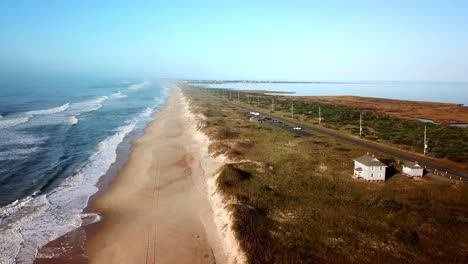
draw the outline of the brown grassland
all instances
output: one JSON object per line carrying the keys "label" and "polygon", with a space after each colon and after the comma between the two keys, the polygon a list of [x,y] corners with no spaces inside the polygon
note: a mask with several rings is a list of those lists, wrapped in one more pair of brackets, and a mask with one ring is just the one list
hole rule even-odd
{"label": "brown grassland", "polygon": [[229,202],[235,220],[234,229],[251,263],[458,263],[467,263],[468,256],[468,187],[440,182],[427,178],[412,180],[400,174],[398,160],[376,153],[380,159],[393,167],[388,173],[392,176],[385,182],[373,183],[352,179],[353,159],[365,153],[365,149],[322,136],[300,137],[266,124],[252,123],[242,111],[195,92],[186,86],[183,93],[189,98],[192,111],[205,116],[199,127],[213,140],[210,150],[213,155],[223,154],[230,158],[230,163],[221,168],[217,184]]}
{"label": "brown grassland", "polygon": [[346,106],[366,111],[371,111],[375,113],[385,114],[401,118],[424,119],[429,119],[442,124],[457,123],[468,124],[468,107],[462,105],[446,103],[422,102],[399,100],[386,99],[382,98],[373,98],[353,96],[306,96],[304,97],[294,97],[308,102],[312,102],[333,104]]}
{"label": "brown grassland", "polygon": [[[468,120],[468,107],[449,104],[418,102],[372,98],[352,97],[357,101],[353,104],[349,104],[345,98],[351,97],[301,97],[270,95],[265,95],[244,91],[234,91],[227,89],[216,89],[199,88],[203,92],[219,98],[231,98],[236,104],[262,111],[267,111],[271,115],[306,125],[317,126],[319,112],[321,108],[322,129],[330,129],[346,136],[359,137],[359,123],[361,114],[363,128],[361,140],[399,149],[419,155],[424,159],[432,159],[445,166],[468,173],[468,129],[444,124],[424,123],[408,115],[416,115],[418,111],[427,113],[419,118],[436,119],[443,115],[458,116],[458,120]],[[427,127],[427,154],[423,158],[424,132]],[[294,108],[294,118],[290,115]],[[343,103],[336,98],[343,98]],[[456,122],[452,119],[452,125]],[[323,98],[330,98],[328,101]],[[368,101],[366,103],[359,100]]]}

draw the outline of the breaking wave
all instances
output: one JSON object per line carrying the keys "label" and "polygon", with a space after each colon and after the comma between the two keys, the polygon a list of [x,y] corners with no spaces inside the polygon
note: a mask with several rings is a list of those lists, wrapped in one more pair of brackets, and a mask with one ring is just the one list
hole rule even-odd
{"label": "breaking wave", "polygon": [[24,123],[28,122],[32,116],[20,116],[22,117],[12,118],[2,118],[0,121],[0,129],[3,129],[16,126]]}
{"label": "breaking wave", "polygon": [[126,95],[121,93],[123,92],[119,91],[117,92],[112,94],[112,97],[117,98],[125,98],[129,96]]}
{"label": "breaking wave", "polygon": [[70,117],[69,117],[67,121],[68,124],[72,125],[76,125],[78,122],[78,120],[76,116],[75,115]]}
{"label": "breaking wave", "polygon": [[31,111],[25,113],[26,115],[30,115],[34,116],[35,115],[46,115],[53,114],[57,113],[62,112],[68,109],[70,105],[70,103],[67,103],[63,105],[58,107],[48,109]]}
{"label": "breaking wave", "polygon": [[103,107],[102,103],[110,97],[107,96],[101,96],[91,100],[84,101],[82,102],[72,103],[69,110],[76,114],[80,114],[95,111],[100,109]]}
{"label": "breaking wave", "polygon": [[141,113],[141,116],[145,117],[149,117],[154,111],[154,108],[148,107]]}
{"label": "breaking wave", "polygon": [[128,90],[135,91],[145,88],[149,87],[151,84],[152,83],[148,81],[144,81],[144,82],[138,84],[134,84],[130,86],[129,86]]}
{"label": "breaking wave", "polygon": [[36,115],[47,115],[54,114],[62,112],[66,110],[70,107],[70,103],[67,103],[63,105],[58,107],[40,110],[29,111],[11,118],[2,118],[0,121],[0,129],[3,129],[20,125],[21,124],[27,123],[30,119]]}

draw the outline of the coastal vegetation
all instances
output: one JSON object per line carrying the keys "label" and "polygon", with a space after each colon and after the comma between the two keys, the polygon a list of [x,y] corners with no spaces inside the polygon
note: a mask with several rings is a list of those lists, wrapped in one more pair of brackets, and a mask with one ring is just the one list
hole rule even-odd
{"label": "coastal vegetation", "polygon": [[[428,143],[427,155],[439,158],[445,158],[455,162],[463,163],[468,166],[468,129],[460,127],[439,124],[427,123],[412,119],[404,119],[367,110],[358,109],[346,106],[327,103],[310,102],[299,97],[291,97],[240,92],[235,91],[234,95],[227,89],[210,89],[210,94],[249,104],[265,110],[270,110],[283,117],[291,117],[291,109],[294,104],[294,119],[307,124],[318,125],[319,107],[321,111],[321,125],[327,128],[338,130],[348,134],[358,136],[360,115],[363,115],[363,129],[362,138],[373,141],[398,147],[418,153],[423,153],[424,143],[424,130],[426,126]],[[274,109],[271,108],[274,102]]]}
{"label": "coastal vegetation", "polygon": [[[243,111],[224,104],[219,100],[207,97],[186,86],[183,93],[189,98],[192,110],[205,117],[199,128],[213,140],[210,150],[213,155],[226,155],[230,162],[219,170],[218,187],[224,195],[234,216],[234,228],[243,249],[246,253],[250,263],[313,263],[317,262],[366,263],[410,262],[427,263],[453,263],[466,261],[466,243],[468,239],[468,204],[467,187],[439,182],[427,178],[412,180],[395,171],[394,175],[384,183],[371,183],[352,179],[353,159],[365,153],[365,149],[322,136],[297,137],[286,131],[264,124],[250,122]],[[377,153],[380,159],[399,171],[400,166],[394,158]],[[340,110],[345,115],[353,110]],[[278,109],[287,107],[286,103]]]}

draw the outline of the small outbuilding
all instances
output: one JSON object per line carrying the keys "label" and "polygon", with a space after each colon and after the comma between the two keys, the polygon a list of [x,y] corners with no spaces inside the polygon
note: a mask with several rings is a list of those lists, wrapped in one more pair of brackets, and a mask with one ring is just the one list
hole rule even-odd
{"label": "small outbuilding", "polygon": [[402,169],[403,173],[409,177],[422,177],[424,174],[424,168],[421,166],[416,162],[411,162],[409,161],[404,163]]}
{"label": "small outbuilding", "polygon": [[361,178],[370,181],[385,181],[386,173],[386,169],[388,166],[383,163],[376,158],[372,153],[372,155],[368,154],[362,156],[358,158],[354,159],[354,178]]}

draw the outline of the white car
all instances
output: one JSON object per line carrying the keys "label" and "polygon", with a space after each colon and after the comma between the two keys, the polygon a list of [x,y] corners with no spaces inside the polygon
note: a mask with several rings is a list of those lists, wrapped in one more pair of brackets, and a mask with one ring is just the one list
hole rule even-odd
{"label": "white car", "polygon": [[295,127],[292,129],[297,130],[302,130],[302,128],[300,127]]}

